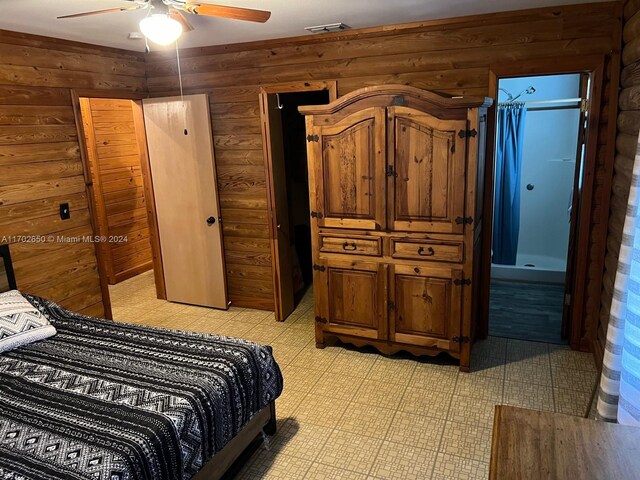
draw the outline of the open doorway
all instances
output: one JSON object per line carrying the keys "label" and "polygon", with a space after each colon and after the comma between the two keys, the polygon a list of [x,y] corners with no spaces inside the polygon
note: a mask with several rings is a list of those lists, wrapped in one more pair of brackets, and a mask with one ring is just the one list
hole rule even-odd
{"label": "open doorway", "polygon": [[94,90],[73,90],[72,95],[81,155],[85,168],[85,174],[98,267],[106,318],[112,318],[122,306],[113,303],[111,299],[114,289],[125,288],[131,294],[130,279],[148,278],[150,285],[149,298],[166,298],[157,232],[154,195],[151,185],[147,144],[141,96],[125,92],[106,92]]}
{"label": "open doorway", "polygon": [[274,288],[274,300],[276,319],[283,322],[295,308],[311,285],[313,276],[311,246],[311,219],[309,205],[309,190],[307,160],[307,149],[305,117],[298,112],[298,106],[327,104],[336,98],[335,83],[322,82],[317,85],[308,83],[297,86],[263,88],[261,94],[263,130],[271,222],[272,264]]}
{"label": "open doorway", "polygon": [[145,194],[143,175],[144,156],[147,148],[140,102],[133,99],[80,97],[79,103],[86,149],[88,167],[92,188],[92,207],[97,234],[100,238],[97,244],[109,284],[114,285],[152,269],[153,261],[150,230],[147,217],[147,200]]}
{"label": "open doorway", "polygon": [[585,149],[590,75],[583,73],[502,78],[498,80],[498,96],[494,174],[494,185],[489,314],[489,335],[561,344],[568,343],[569,308],[572,289],[576,215]]}
{"label": "open doorway", "polygon": [[[91,215],[104,303],[110,305],[110,293],[122,288],[131,302],[155,297],[177,303],[225,309],[229,306],[227,294],[221,221],[217,189],[208,97],[202,94],[148,99],[93,96],[93,92],[73,92],[75,111],[90,200]],[[145,287],[145,296],[130,295],[133,284]],[[181,158],[177,169],[175,158]]]}

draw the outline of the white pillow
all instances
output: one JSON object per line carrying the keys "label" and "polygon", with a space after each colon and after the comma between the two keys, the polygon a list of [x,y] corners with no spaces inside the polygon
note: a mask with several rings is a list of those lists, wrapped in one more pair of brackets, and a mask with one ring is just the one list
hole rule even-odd
{"label": "white pillow", "polygon": [[13,290],[4,293],[0,293],[0,353],[4,352],[48,338],[56,334],[56,330],[42,314],[42,313],[29,302],[16,290]]}

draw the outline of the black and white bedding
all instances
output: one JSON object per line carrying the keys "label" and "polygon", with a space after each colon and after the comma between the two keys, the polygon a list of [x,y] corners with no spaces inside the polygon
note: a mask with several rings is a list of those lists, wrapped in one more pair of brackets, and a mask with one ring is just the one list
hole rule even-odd
{"label": "black and white bedding", "polygon": [[47,317],[58,333],[53,337],[0,355],[0,479],[54,479],[145,480],[188,479],[231,440],[255,414],[279,396],[283,386],[282,375],[269,347],[227,337],[145,327],[92,318],[73,313],[38,297],[24,296]]}

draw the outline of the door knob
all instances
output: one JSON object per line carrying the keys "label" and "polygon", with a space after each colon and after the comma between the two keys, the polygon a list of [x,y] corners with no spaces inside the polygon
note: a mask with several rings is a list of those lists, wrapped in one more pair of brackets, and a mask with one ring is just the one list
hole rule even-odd
{"label": "door knob", "polygon": [[210,216],[206,221],[209,226],[215,224],[216,220],[213,216]]}
{"label": "door knob", "polygon": [[281,224],[277,224],[276,228],[279,230],[281,230]]}

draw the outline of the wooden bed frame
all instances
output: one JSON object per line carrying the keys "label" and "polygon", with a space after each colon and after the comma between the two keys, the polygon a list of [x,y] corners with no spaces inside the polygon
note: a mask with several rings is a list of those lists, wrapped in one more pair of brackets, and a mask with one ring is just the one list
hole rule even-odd
{"label": "wooden bed frame", "polygon": [[272,403],[258,412],[250,422],[219,452],[214,455],[193,478],[193,480],[228,480],[234,477],[263,442],[262,431],[271,436],[276,434],[276,423],[275,402]]}

